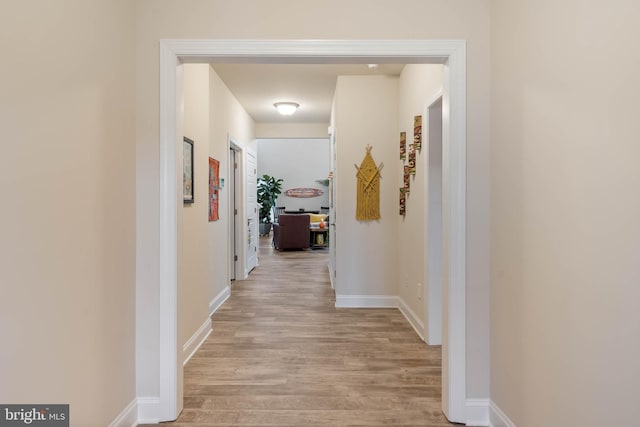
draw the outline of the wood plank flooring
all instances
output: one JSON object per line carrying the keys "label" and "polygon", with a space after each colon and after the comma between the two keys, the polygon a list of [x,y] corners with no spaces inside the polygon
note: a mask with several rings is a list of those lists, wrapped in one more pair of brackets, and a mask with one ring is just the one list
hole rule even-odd
{"label": "wood plank flooring", "polygon": [[174,427],[233,426],[424,426],[439,427],[450,426],[440,411],[441,377],[441,348],[428,346],[421,341],[401,313],[394,309],[336,309],[327,271],[328,251],[277,252],[271,249],[269,239],[261,238],[260,266],[253,271],[248,280],[235,282],[229,299],[213,317],[213,332],[185,368],[184,409],[178,420],[166,425]]}

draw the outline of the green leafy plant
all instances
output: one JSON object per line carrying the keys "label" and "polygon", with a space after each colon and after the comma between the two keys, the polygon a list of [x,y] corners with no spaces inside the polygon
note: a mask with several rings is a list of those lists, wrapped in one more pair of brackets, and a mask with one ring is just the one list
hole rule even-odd
{"label": "green leafy plant", "polygon": [[259,219],[260,223],[271,224],[271,214],[272,210],[275,205],[278,195],[280,195],[282,191],[281,189],[283,180],[274,178],[266,174],[258,179],[257,188],[257,198],[260,206]]}

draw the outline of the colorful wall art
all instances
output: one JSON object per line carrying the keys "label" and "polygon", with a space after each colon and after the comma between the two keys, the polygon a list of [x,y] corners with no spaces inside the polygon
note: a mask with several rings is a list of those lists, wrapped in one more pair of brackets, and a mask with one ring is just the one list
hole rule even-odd
{"label": "colorful wall art", "polygon": [[293,188],[285,191],[284,195],[288,197],[299,198],[307,198],[318,197],[324,194],[323,190],[315,188]]}
{"label": "colorful wall art", "polygon": [[420,151],[421,151],[422,139],[422,116],[415,116],[414,119],[414,146],[415,150]]}
{"label": "colorful wall art", "polygon": [[405,159],[406,161],[406,132],[401,132],[400,135],[400,159],[404,161]]}
{"label": "colorful wall art", "polygon": [[409,158],[408,162],[409,170],[409,174],[414,175],[416,174],[416,152],[414,144],[411,144],[409,150],[409,154],[408,158]]}
{"label": "colorful wall art", "polygon": [[399,213],[402,217],[406,215],[406,197],[405,188],[402,187],[398,190],[400,190],[399,195],[400,195],[399,200]]}
{"label": "colorful wall art", "polygon": [[405,193],[410,193],[410,179],[409,166],[405,164],[404,169],[403,181],[404,185]]}
{"label": "colorful wall art", "polygon": [[219,219],[219,195],[220,183],[219,168],[220,164],[219,161],[209,157],[209,210],[208,221],[215,221]]}

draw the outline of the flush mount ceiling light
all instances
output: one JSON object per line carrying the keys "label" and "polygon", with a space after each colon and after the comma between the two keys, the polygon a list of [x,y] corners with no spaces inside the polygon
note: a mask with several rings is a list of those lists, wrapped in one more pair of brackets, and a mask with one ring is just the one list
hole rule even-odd
{"label": "flush mount ceiling light", "polygon": [[281,115],[285,115],[286,116],[294,114],[299,106],[300,105],[294,102],[277,102],[273,105]]}

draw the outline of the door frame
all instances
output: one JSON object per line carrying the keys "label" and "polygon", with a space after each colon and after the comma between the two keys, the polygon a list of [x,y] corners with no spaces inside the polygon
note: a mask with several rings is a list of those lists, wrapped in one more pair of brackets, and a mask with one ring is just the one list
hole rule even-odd
{"label": "door frame", "polygon": [[[238,254],[245,250],[242,243],[246,240],[242,237],[242,223],[240,219],[241,208],[244,204],[240,202],[244,194],[242,185],[239,185],[241,180],[243,168],[242,169],[243,148],[235,142],[237,140],[230,135],[227,136],[228,145],[228,153],[229,157],[227,175],[228,182],[227,189],[229,204],[229,218],[234,219],[229,221],[229,234],[234,240],[233,244],[229,240],[229,278],[231,278],[233,269],[233,280],[242,280],[245,278],[243,274],[238,274],[239,270],[238,265],[242,265],[244,258]],[[233,153],[237,168],[233,168],[231,151]],[[237,260],[233,259],[235,255],[239,256]],[[233,212],[235,208],[239,211],[237,213]],[[233,194],[231,185],[233,182]],[[234,177],[231,179],[232,173]],[[233,247],[234,251],[230,250]],[[242,272],[245,272],[243,267]]]}
{"label": "door frame", "polygon": [[177,321],[178,233],[178,208],[181,195],[181,179],[177,169],[182,156],[177,148],[182,137],[182,90],[181,85],[182,63],[199,62],[270,63],[441,63],[445,65],[443,87],[450,115],[443,129],[444,157],[448,167],[448,188],[447,226],[449,266],[448,281],[447,351],[443,363],[443,372],[448,372],[447,381],[443,385],[443,410],[450,421],[466,423],[466,189],[466,42],[462,40],[276,40],[162,39],[160,43],[160,197],[159,328],[159,420],[164,421],[175,420],[180,413],[179,390],[181,364],[178,359]]}
{"label": "door frame", "polygon": [[[424,204],[424,252],[426,256],[424,264],[424,274],[425,285],[423,289],[424,315],[424,338],[428,345],[442,345],[442,317],[443,309],[442,286],[442,278],[435,288],[431,279],[432,255],[431,247],[432,231],[430,226],[431,202],[431,175],[429,167],[431,160],[431,109],[439,103],[442,110],[444,100],[443,91],[440,90],[425,102],[423,117],[424,127],[423,131],[426,136],[426,153],[425,160],[427,172],[425,173],[424,182],[426,193]],[[444,135],[441,135],[440,142],[441,146],[440,161],[442,171],[443,153],[443,143]],[[441,175],[440,180],[440,191],[442,196],[443,188],[443,180]],[[443,204],[441,199],[440,208],[442,217]],[[439,251],[442,258],[442,244]],[[443,238],[441,229],[441,244]]]}

